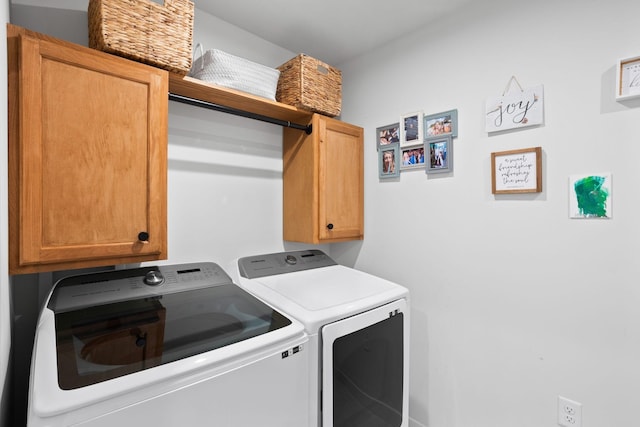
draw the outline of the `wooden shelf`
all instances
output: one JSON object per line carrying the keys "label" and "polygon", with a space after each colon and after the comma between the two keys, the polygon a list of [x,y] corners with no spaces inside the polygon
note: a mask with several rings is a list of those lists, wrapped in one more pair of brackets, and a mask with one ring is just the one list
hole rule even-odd
{"label": "wooden shelf", "polygon": [[306,124],[310,122],[313,113],[285,104],[270,100],[243,92],[223,87],[186,76],[182,76],[174,73],[169,73],[169,92],[178,95],[251,113],[269,117],[280,120],[289,121],[300,124]]}

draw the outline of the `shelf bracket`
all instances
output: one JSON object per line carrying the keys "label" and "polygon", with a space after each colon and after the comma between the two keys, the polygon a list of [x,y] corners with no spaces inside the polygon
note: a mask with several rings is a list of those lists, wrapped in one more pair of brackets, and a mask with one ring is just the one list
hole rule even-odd
{"label": "shelf bracket", "polygon": [[304,125],[293,123],[289,121],[277,119],[271,117],[245,111],[225,106],[180,95],[169,93],[169,100],[179,102],[190,105],[209,109],[221,112],[235,115],[265,122],[299,130],[303,130],[309,136],[312,132],[312,124]]}

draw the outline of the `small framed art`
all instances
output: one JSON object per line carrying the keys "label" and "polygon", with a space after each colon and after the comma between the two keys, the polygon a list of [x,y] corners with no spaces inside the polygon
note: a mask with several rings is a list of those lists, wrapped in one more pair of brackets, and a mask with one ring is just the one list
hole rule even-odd
{"label": "small framed art", "polygon": [[424,148],[424,144],[416,144],[410,146],[400,147],[401,155],[401,169],[403,170],[424,168],[425,164]]}
{"label": "small framed art", "polygon": [[407,146],[423,142],[423,119],[422,112],[414,112],[402,116],[400,121],[401,129],[401,138],[400,142],[401,146]]}
{"label": "small framed art", "polygon": [[400,172],[400,150],[399,143],[394,143],[382,146],[378,153],[379,175],[379,179],[385,179],[398,177]]}
{"label": "small framed art", "polygon": [[542,160],[541,156],[542,152],[541,147],[530,148],[491,153],[492,194],[527,193],[538,192],[542,192]]}
{"label": "small framed art", "polygon": [[391,144],[400,142],[400,123],[396,123],[389,125],[376,128],[376,145],[378,150],[383,146]]}
{"label": "small framed art", "polygon": [[570,212],[570,219],[583,218],[587,219],[596,218],[602,218],[607,219],[612,217],[612,186],[611,188],[612,177],[611,173],[605,173],[601,174],[575,175],[570,176],[569,186]]}
{"label": "small framed art", "polygon": [[450,172],[452,171],[453,155],[453,147],[451,134],[434,138],[426,139],[424,144],[426,153],[428,151],[429,159],[426,168],[426,174]]}
{"label": "small framed art", "polygon": [[444,135],[449,135],[453,138],[457,137],[458,133],[458,126],[457,109],[452,110],[430,115],[424,117],[424,124],[425,136],[426,138],[437,137]]}
{"label": "small framed art", "polygon": [[616,100],[619,101],[640,97],[640,56],[639,56],[619,60],[617,64],[616,77]]}

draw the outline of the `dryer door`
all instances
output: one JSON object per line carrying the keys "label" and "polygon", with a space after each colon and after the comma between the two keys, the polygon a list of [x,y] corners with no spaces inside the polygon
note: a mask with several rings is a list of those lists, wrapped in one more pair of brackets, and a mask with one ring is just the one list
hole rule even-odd
{"label": "dryer door", "polygon": [[404,427],[408,425],[408,380],[409,316],[406,300],[402,299],[380,307],[322,327],[322,377],[323,389],[322,393],[323,427]]}

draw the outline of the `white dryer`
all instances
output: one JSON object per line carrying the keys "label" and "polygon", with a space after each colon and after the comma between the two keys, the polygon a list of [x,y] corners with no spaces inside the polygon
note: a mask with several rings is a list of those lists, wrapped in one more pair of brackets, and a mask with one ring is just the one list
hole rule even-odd
{"label": "white dryer", "polygon": [[332,427],[408,427],[409,329],[409,315],[408,290],[402,286],[360,271],[339,265],[319,249],[252,256],[238,259],[238,284],[281,311],[301,322],[309,335],[309,355],[311,359],[309,424],[313,426]]}
{"label": "white dryer", "polygon": [[209,425],[235,427],[299,427],[308,425],[307,401],[309,397],[307,344],[308,338],[301,323],[282,314],[237,286],[218,265],[211,263],[192,263],[178,265],[140,268],[69,277],[61,280],[54,286],[41,313],[37,327],[31,370],[28,412],[28,427],[81,426],[85,427],[140,426],[168,427]]}

